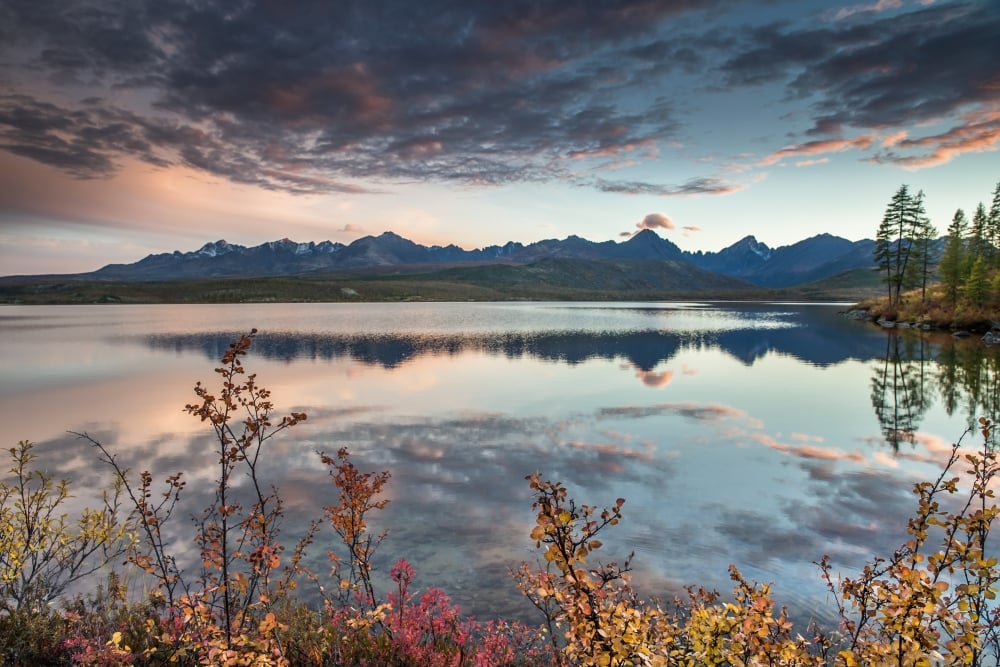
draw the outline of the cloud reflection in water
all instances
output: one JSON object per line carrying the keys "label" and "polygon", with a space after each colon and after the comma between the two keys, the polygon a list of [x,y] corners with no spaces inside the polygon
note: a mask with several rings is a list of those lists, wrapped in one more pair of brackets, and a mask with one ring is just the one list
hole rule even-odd
{"label": "cloud reflection in water", "polygon": [[[439,585],[476,616],[511,615],[534,618],[507,578],[507,566],[533,556],[527,536],[533,519],[525,476],[537,471],[564,481],[580,502],[600,505],[625,496],[625,520],[607,543],[609,558],[620,558],[631,548],[638,550],[636,578],[652,593],[668,594],[693,581],[728,591],[727,564],[738,563],[749,577],[778,581],[778,598],[803,610],[814,610],[823,593],[813,562],[827,552],[848,571],[870,555],[895,548],[913,504],[909,490],[917,475],[937,466],[944,448],[940,434],[916,432],[911,447],[892,454],[874,436],[879,430],[868,403],[868,364],[883,358],[886,340],[879,331],[857,330],[846,336],[840,320],[781,314],[779,326],[671,330],[654,309],[635,315],[640,326],[625,330],[502,330],[340,333],[311,329],[284,333],[264,329],[255,342],[247,363],[274,392],[279,411],[302,410],[310,419],[270,445],[269,474],[284,495],[289,512],[286,531],[293,536],[334,497],[315,453],[347,446],[361,469],[391,471],[390,504],[377,526],[391,529],[379,562],[382,576],[392,560],[405,555],[417,568],[418,586]],[[214,472],[210,437],[185,420],[172,430],[163,419],[146,421],[138,391],[129,397],[129,414],[115,414],[127,382],[91,387],[87,419],[63,427],[90,432],[120,452],[123,464],[163,475],[187,471],[189,507],[196,511],[207,504]],[[198,362],[199,374],[182,380],[183,393],[199,378],[211,385],[211,367],[237,336],[222,317],[205,319],[203,332],[167,328],[115,335],[115,348],[146,359],[152,377]],[[95,490],[106,477],[86,444],[66,436],[47,441],[61,472]],[[317,565],[326,546],[318,542]]]}

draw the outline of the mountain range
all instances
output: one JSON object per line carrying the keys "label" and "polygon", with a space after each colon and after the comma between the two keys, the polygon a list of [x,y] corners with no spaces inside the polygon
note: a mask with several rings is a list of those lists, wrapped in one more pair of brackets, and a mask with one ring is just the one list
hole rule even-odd
{"label": "mountain range", "polygon": [[561,240],[549,239],[525,245],[513,242],[468,251],[457,246],[423,246],[391,232],[360,238],[347,245],[328,241],[300,243],[285,239],[248,247],[221,240],[207,244],[195,251],[152,254],[133,264],[111,264],[89,274],[76,274],[78,278],[123,281],[160,281],[213,278],[294,276],[349,272],[356,273],[415,272],[453,267],[499,264],[518,266],[530,265],[547,260],[607,261],[660,260],[687,273],[692,280],[709,281],[724,276],[734,279],[731,283],[769,287],[789,287],[813,282],[855,269],[873,268],[874,240],[852,241],[825,233],[785,246],[772,249],[751,235],[718,252],[687,252],[650,230],[642,230],[623,242],[593,242],[574,235]]}

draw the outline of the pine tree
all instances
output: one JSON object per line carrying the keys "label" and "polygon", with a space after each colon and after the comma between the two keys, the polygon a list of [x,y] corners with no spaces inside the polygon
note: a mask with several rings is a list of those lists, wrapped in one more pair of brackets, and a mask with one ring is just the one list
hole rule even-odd
{"label": "pine tree", "polygon": [[887,285],[889,301],[892,304],[893,291],[892,274],[893,276],[892,253],[892,238],[890,220],[887,214],[878,229],[876,235],[876,243],[874,253],[874,257],[877,268],[881,275],[881,281]]}
{"label": "pine tree", "polygon": [[[1000,181],[999,180],[993,192],[992,201],[988,215],[987,226],[988,239],[995,249],[1000,249]],[[1000,269],[1000,250],[994,252],[994,266]]]}
{"label": "pine tree", "polygon": [[918,210],[913,197],[909,195],[908,186],[904,184],[895,193],[887,207],[876,236],[875,260],[880,272],[884,273],[883,280],[887,283],[890,306],[898,306],[900,299],[900,295],[911,253],[913,233]]}
{"label": "pine tree", "polygon": [[911,198],[910,205],[907,234],[909,238],[910,250],[910,258],[906,266],[903,284],[903,289],[913,289],[919,287],[921,291],[921,301],[926,301],[926,289],[934,266],[937,262],[937,258],[934,253],[934,240],[937,235],[937,231],[927,216],[924,204],[924,192],[920,190],[915,197]]}
{"label": "pine tree", "polygon": [[947,240],[938,269],[940,280],[953,308],[957,305],[959,289],[964,279],[965,253],[965,236],[968,226],[968,221],[962,209],[957,209],[947,231]]}
{"label": "pine tree", "polygon": [[973,306],[979,306],[983,305],[986,299],[989,288],[987,272],[987,264],[986,260],[983,256],[979,256],[973,262],[971,270],[968,277],[965,282],[964,291],[968,302]]}
{"label": "pine tree", "polygon": [[972,266],[979,257],[985,260],[991,259],[991,253],[988,251],[993,247],[988,238],[988,215],[982,201],[977,206],[973,216],[969,234],[969,241],[968,245],[969,251],[969,271],[971,271]]}

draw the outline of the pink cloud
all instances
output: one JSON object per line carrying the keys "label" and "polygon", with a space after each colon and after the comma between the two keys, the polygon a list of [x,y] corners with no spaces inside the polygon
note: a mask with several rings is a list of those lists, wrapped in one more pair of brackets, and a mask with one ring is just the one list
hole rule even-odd
{"label": "pink cloud", "polygon": [[336,231],[350,233],[360,233],[364,231],[363,226],[353,223],[347,223],[341,228]]}
{"label": "pink cloud", "polygon": [[674,230],[675,226],[671,220],[665,215],[661,213],[652,213],[645,216],[643,220],[635,226],[640,230],[655,229]]}
{"label": "pink cloud", "polygon": [[834,16],[834,20],[841,20],[849,17],[855,14],[866,12],[871,12],[880,13],[892,9],[900,8],[903,4],[902,0],[879,0],[872,5],[858,5],[839,9]]}
{"label": "pink cloud", "polygon": [[906,130],[901,130],[901,131],[891,134],[883,138],[881,142],[882,146],[887,147],[894,146],[906,138],[908,134]]}
{"label": "pink cloud", "polygon": [[829,158],[825,157],[824,158],[805,160],[799,161],[795,163],[795,167],[803,167],[826,163],[829,163]]}
{"label": "pink cloud", "polygon": [[875,141],[874,135],[863,135],[849,139],[838,139],[816,140],[785,147],[773,153],[758,161],[758,166],[768,166],[773,165],[788,157],[799,155],[817,155],[826,153],[841,152],[852,148],[869,149]]}
{"label": "pink cloud", "polygon": [[689,237],[691,234],[701,232],[701,228],[697,226],[688,225],[682,227],[682,235],[685,237]]}
{"label": "pink cloud", "polygon": [[659,373],[655,373],[651,371],[638,370],[636,375],[642,382],[645,386],[656,388],[661,388],[667,386],[673,379],[673,371],[666,371]]}
{"label": "pink cloud", "polygon": [[[887,152],[872,159],[877,163],[890,162],[906,168],[916,169],[935,166],[949,162],[954,158],[966,152],[980,152],[996,150],[1000,139],[1000,107],[991,109],[969,113],[964,116],[965,123],[938,134],[914,139],[901,139],[894,146],[899,149],[930,149],[922,155],[901,155],[895,152]],[[996,85],[1000,89],[1000,80]]]}
{"label": "pink cloud", "polygon": [[[571,159],[581,159],[597,157],[616,157],[624,153],[629,153],[644,149],[648,149],[646,157],[655,155],[655,139],[650,137],[632,140],[624,140],[627,130],[624,126],[615,126],[612,130],[606,131],[601,139],[607,142],[607,145],[573,151],[568,154]],[[624,141],[624,143],[615,143],[619,141]]]}
{"label": "pink cloud", "polygon": [[653,460],[654,446],[649,442],[641,443],[638,450],[628,446],[622,447],[612,443],[602,443],[586,442],[578,440],[567,442],[568,446],[575,448],[594,452],[601,456],[636,460],[649,463]]}
{"label": "pink cloud", "polygon": [[864,456],[859,452],[845,452],[835,449],[809,445],[795,446],[782,443],[767,434],[751,434],[751,438],[773,450],[793,456],[810,459],[830,461],[841,461],[864,462]]}
{"label": "pink cloud", "polygon": [[377,83],[365,63],[355,63],[347,66],[333,67],[311,78],[280,84],[267,91],[266,99],[271,109],[286,121],[290,127],[299,129],[323,127],[326,121],[314,109],[323,107],[322,101],[332,96],[356,124],[371,128],[385,128],[389,125],[392,100],[379,92]]}

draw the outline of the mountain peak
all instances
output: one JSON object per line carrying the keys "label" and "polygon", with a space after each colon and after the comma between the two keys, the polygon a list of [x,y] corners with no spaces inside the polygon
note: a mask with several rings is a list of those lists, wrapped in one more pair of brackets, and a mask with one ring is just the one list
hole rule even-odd
{"label": "mountain peak", "polygon": [[590,261],[651,260],[690,264],[700,269],[748,280],[757,285],[776,286],[796,284],[853,268],[869,267],[872,255],[868,245],[859,245],[829,234],[822,234],[793,245],[772,249],[751,235],[717,253],[687,253],[652,229],[641,229],[624,241],[593,242],[574,234],[562,240],[548,239],[525,245],[514,241],[477,250],[465,250],[453,244],[445,246],[423,246],[388,230],[377,236],[364,236],[347,245],[328,241],[300,243],[285,238],[249,248],[220,240],[206,244],[194,252],[175,252],[149,256],[132,265],[109,265],[93,273],[124,280],[166,280],[213,277],[276,276],[396,266],[447,266],[471,263],[529,264],[546,259]]}
{"label": "mountain peak", "polygon": [[239,248],[229,243],[223,239],[217,240],[219,241],[207,243],[192,254],[205,257],[214,257],[229,253]]}

